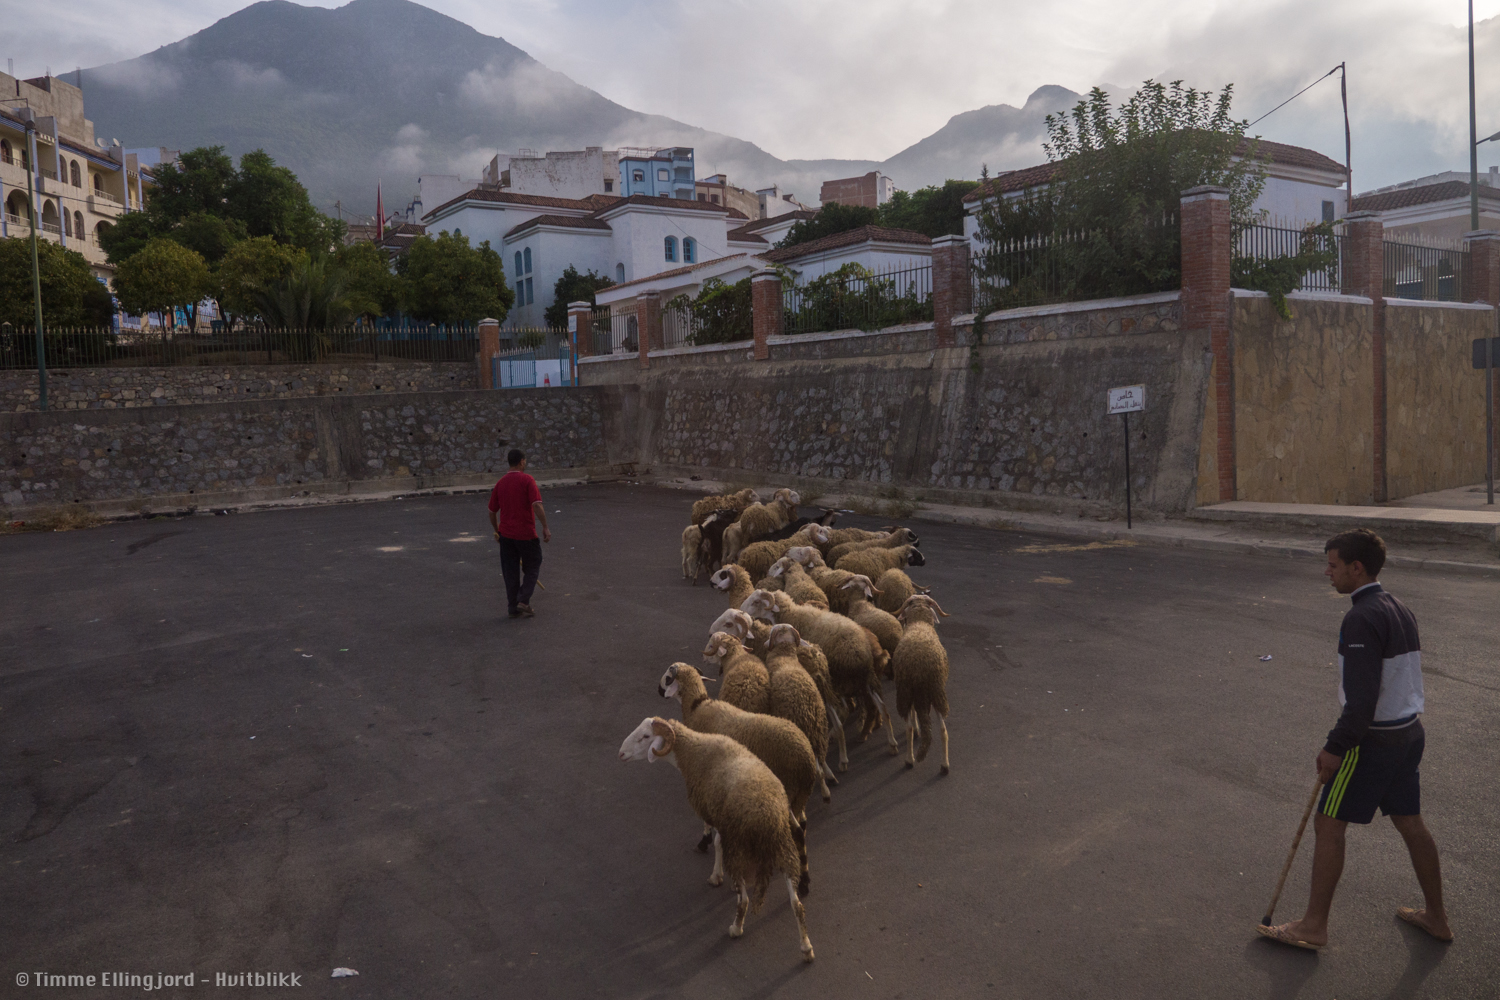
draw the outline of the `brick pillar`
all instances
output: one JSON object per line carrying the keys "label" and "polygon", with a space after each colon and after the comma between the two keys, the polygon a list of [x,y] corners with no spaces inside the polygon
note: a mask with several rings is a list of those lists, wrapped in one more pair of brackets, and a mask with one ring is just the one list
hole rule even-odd
{"label": "brick pillar", "polygon": [[644,369],[649,367],[648,351],[661,349],[663,336],[660,291],[647,291],[640,294],[637,299],[638,334],[640,367]]}
{"label": "brick pillar", "polygon": [[478,365],[479,387],[483,389],[494,389],[492,360],[498,352],[499,336],[499,321],[492,318],[481,319],[478,325],[478,333],[479,347],[477,361]]}
{"label": "brick pillar", "polygon": [[593,339],[593,306],[588,302],[569,302],[568,307],[568,328],[576,357],[586,357],[592,353]]}
{"label": "brick pillar", "polygon": [[1373,468],[1372,497],[1378,503],[1388,499],[1386,483],[1387,428],[1386,413],[1386,362],[1383,239],[1383,225],[1378,212],[1362,211],[1344,216],[1345,230],[1342,289],[1344,293],[1369,297],[1373,301],[1371,346],[1372,350],[1373,404],[1372,410]]}
{"label": "brick pillar", "polygon": [[[1474,301],[1487,302],[1500,308],[1500,232],[1489,230],[1479,230],[1465,235],[1469,247],[1472,293],[1466,297]],[[1500,366],[1490,373],[1493,383],[1490,398],[1494,411],[1493,418],[1496,427],[1500,427]],[[1493,321],[1485,333],[1489,337],[1500,335]],[[1496,467],[1500,469],[1500,453],[1495,457]]]}
{"label": "brick pillar", "polygon": [[972,287],[970,279],[970,244],[967,238],[956,234],[933,239],[932,248],[932,297],[934,313],[935,346],[939,348],[955,346],[952,317],[972,312]]}
{"label": "brick pillar", "polygon": [[784,332],[783,293],[780,273],[771,269],[755,271],[751,278],[754,358],[760,361],[769,360],[768,337],[780,335]]}
{"label": "brick pillar", "polygon": [[1208,330],[1214,362],[1214,385],[1217,418],[1216,445],[1219,502],[1236,500],[1236,470],[1233,373],[1230,331],[1231,302],[1230,279],[1232,253],[1229,193],[1225,187],[1197,186],[1182,193],[1180,217],[1181,249],[1181,305],[1183,329]]}

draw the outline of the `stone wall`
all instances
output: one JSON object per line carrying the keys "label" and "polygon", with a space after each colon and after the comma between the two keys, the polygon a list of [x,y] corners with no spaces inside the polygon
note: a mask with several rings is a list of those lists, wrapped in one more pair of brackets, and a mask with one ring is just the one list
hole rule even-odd
{"label": "stone wall", "polygon": [[1373,357],[1371,345],[1372,307],[1369,300],[1351,296],[1290,296],[1291,321],[1278,318],[1266,293],[1236,291],[1231,316],[1235,416],[1236,500],[1332,504],[1367,504],[1373,502]]}
{"label": "stone wall", "polygon": [[1495,318],[1492,308],[1387,300],[1385,318],[1386,346],[1387,485],[1390,497],[1396,498],[1481,482],[1485,475],[1484,436],[1484,372],[1471,368],[1471,341],[1493,333]]}
{"label": "stone wall", "polygon": [[0,473],[0,498],[6,506],[261,491],[283,496],[303,486],[343,482],[452,478],[504,472],[509,447],[526,449],[535,468],[552,469],[603,467],[609,462],[601,389],[527,389],[506,391],[409,393],[390,399],[373,396],[247,401],[129,410],[0,414],[5,466]]}
{"label": "stone wall", "polygon": [[[48,370],[49,409],[59,410],[107,409],[217,402],[229,399],[283,399],[310,396],[478,389],[476,366],[472,363],[435,363],[402,361],[320,365],[57,368]],[[0,411],[18,412],[37,409],[39,396],[35,370],[0,370]]]}

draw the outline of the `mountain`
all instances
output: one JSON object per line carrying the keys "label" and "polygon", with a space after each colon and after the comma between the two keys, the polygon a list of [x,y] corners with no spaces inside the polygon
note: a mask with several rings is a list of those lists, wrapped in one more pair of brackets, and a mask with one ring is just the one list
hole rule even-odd
{"label": "mountain", "polygon": [[776,183],[814,203],[822,180],[881,169],[908,189],[954,177],[976,177],[982,162],[994,169],[1035,163],[1044,114],[1073,105],[1078,96],[1061,87],[1042,87],[1019,109],[1002,104],[954,116],[941,130],[883,162],[870,160],[781,160],[752,143],[667,118],[632,111],[542,65],[522,50],[409,0],[356,0],[336,9],[302,6],[283,0],[261,0],[187,38],[140,57],[81,71],[86,110],[101,137],[118,137],[125,145],[181,148],[220,144],[235,155],[260,147],[297,172],[316,203],[330,210],[336,199],[367,215],[379,178],[393,208],[413,191],[418,173],[445,173],[474,178],[496,150],[678,145],[695,146],[700,172],[726,171],[734,183],[754,189]]}

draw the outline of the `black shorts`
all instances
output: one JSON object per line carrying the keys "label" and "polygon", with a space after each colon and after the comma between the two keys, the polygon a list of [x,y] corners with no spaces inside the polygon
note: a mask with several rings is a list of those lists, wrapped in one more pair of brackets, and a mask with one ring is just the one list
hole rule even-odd
{"label": "black shorts", "polygon": [[1397,743],[1382,745],[1385,741],[1369,739],[1347,752],[1336,775],[1324,788],[1318,812],[1336,819],[1357,824],[1368,824],[1373,820],[1377,806],[1385,816],[1420,815],[1419,767],[1425,744],[1425,735],[1420,732],[1420,723],[1414,723],[1418,728],[1415,738]]}

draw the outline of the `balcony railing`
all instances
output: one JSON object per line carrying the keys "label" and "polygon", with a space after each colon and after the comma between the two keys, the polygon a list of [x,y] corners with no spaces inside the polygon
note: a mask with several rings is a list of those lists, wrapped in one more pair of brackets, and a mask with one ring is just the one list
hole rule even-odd
{"label": "balcony railing", "polygon": [[101,189],[95,188],[90,193],[93,198],[100,199],[118,206],[120,205],[120,200],[113,195]]}

